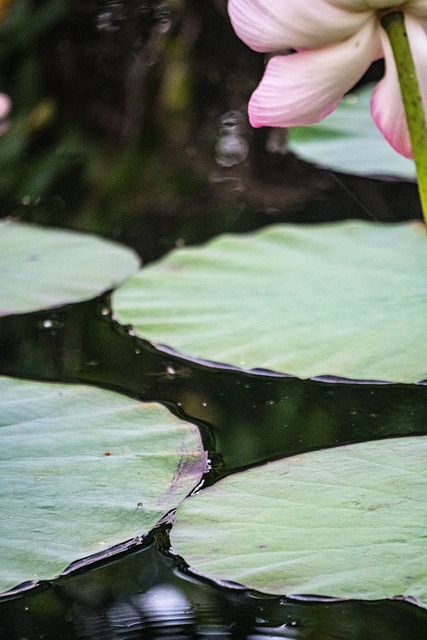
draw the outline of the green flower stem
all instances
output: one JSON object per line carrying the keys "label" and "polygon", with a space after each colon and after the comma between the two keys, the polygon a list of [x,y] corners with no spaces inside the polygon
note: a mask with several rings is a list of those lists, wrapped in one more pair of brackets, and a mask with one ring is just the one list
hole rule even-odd
{"label": "green flower stem", "polygon": [[412,146],[418,181],[418,186],[425,224],[427,225],[427,132],[424,108],[422,101],[414,62],[405,27],[403,11],[392,10],[383,13],[381,17],[381,23],[387,34],[392,48],[397,68],[401,92]]}

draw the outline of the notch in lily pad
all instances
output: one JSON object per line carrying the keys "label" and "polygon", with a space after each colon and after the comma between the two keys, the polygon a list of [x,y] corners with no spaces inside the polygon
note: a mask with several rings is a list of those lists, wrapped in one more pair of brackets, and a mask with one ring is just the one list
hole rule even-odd
{"label": "notch in lily pad", "polygon": [[142,403],[113,392],[77,385],[51,384],[0,377],[0,500],[2,516],[0,522],[0,592],[12,589],[21,583],[54,578],[71,563],[100,553],[127,540],[144,536],[166,513],[172,509],[198,484],[206,466],[206,454],[196,427],[173,416],[166,408],[154,403]]}

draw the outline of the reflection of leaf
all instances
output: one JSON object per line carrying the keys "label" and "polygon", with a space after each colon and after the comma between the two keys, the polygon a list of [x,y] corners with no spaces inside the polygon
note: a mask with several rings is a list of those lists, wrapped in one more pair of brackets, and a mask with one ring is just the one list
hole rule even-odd
{"label": "reflection of leaf", "polygon": [[172,547],[196,570],[210,577],[235,581],[259,590],[276,594],[308,594],[345,598],[378,599],[402,595],[415,598],[427,607],[427,568],[424,560],[427,550],[425,527],[427,518],[427,437],[413,437],[351,445],[309,453],[281,460],[234,475],[184,501],[177,511],[177,521],[171,533]]}
{"label": "reflection of leaf", "polygon": [[370,101],[373,89],[373,85],[368,85],[344,98],[339,107],[324,120],[317,124],[305,127],[299,127],[289,130],[289,149],[303,159],[340,172],[371,177],[392,176],[411,180],[415,180],[415,168],[414,163],[395,152],[385,140],[376,127],[370,114]]}
{"label": "reflection of leaf", "polygon": [[113,307],[118,321],[132,324],[140,335],[161,344],[167,344],[187,354],[246,368],[261,367],[305,377],[328,374],[352,378],[413,382],[427,378],[427,343],[425,339],[427,306],[427,247],[424,228],[414,223],[388,225],[352,221],[344,223],[313,226],[278,225],[249,236],[222,236],[203,247],[176,250],[157,264],[144,269],[129,280],[113,294]]}
{"label": "reflection of leaf", "polygon": [[117,285],[136,270],[139,262],[137,256],[129,249],[112,242],[89,235],[66,231],[62,231],[6,221],[0,221],[0,265],[1,269],[0,298],[0,316],[26,312],[77,302],[92,298]]}
{"label": "reflection of leaf", "polygon": [[28,382],[2,377],[0,381],[0,590],[8,589],[22,581],[53,577],[71,562],[148,531],[162,515],[175,506],[199,481],[205,467],[205,457],[197,429],[173,416],[163,407],[153,404],[142,404],[114,393],[88,387]]}

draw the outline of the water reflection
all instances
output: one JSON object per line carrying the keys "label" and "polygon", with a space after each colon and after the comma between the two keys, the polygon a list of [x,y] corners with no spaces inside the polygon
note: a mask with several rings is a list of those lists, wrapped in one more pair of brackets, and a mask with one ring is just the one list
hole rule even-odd
{"label": "water reflection", "polygon": [[153,15],[153,20],[154,26],[162,35],[168,32],[171,26],[171,12],[169,7],[166,2],[159,2],[154,8]]}
{"label": "water reflection", "polygon": [[124,551],[105,562],[86,567],[81,565],[55,581],[41,584],[38,589],[0,603],[0,640],[84,640],[134,640],[163,639],[202,640],[228,638],[238,640],[255,640],[267,638],[293,640],[425,640],[427,629],[427,611],[403,601],[362,602],[354,601],[291,600],[283,597],[266,596],[231,585],[219,585],[190,574],[181,559],[172,557],[167,550],[167,531],[160,527],[136,548]]}
{"label": "water reflection", "polygon": [[117,31],[121,28],[126,17],[125,8],[122,2],[112,1],[104,3],[96,18],[96,27],[99,32],[113,33]]}
{"label": "water reflection", "polygon": [[216,161],[220,166],[229,167],[233,166],[245,160],[249,152],[249,146],[243,134],[243,130],[244,118],[242,112],[234,111],[224,114],[219,120],[219,131],[218,140],[216,146]]}
{"label": "water reflection", "polygon": [[140,594],[131,595],[126,599],[122,598],[116,599],[101,613],[97,610],[93,612],[87,610],[83,612],[77,607],[72,617],[79,620],[80,633],[85,637],[102,640],[106,637],[122,640],[129,640],[143,637],[179,639],[185,639],[194,637],[195,626],[195,618],[191,610],[192,606],[182,590],[173,585],[159,584]]}

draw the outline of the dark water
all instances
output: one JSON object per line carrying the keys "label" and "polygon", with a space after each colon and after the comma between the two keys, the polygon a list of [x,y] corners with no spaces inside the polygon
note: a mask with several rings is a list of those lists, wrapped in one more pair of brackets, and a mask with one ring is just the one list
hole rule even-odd
{"label": "dark water", "polygon": [[269,597],[237,588],[216,585],[188,574],[180,562],[171,557],[163,549],[164,534],[160,529],[155,537],[149,536],[145,543],[93,568],[74,572],[51,583],[44,584],[30,594],[2,603],[0,613],[0,638],[42,638],[46,640],[73,640],[77,638],[96,640],[129,640],[159,638],[177,639],[242,638],[248,639],[269,638],[324,640],[379,640],[424,640],[426,636],[426,616],[424,611],[406,602],[323,602],[314,600],[298,602],[279,597]]}
{"label": "dark water", "polygon": [[[384,384],[377,382],[359,384],[337,379],[302,380],[269,372],[248,372],[185,359],[168,349],[156,347],[131,335],[128,329],[117,324],[110,315],[108,295],[98,299],[49,311],[0,318],[0,358],[2,374],[46,380],[94,384],[125,393],[143,401],[161,401],[177,414],[198,423],[212,463],[204,481],[209,484],[224,475],[261,462],[307,450],[370,439],[426,433],[425,413],[427,385]],[[130,638],[278,638],[368,640],[426,639],[427,635],[427,612],[404,601],[365,602],[299,601],[261,595],[233,585],[219,585],[191,574],[182,559],[172,556],[168,543],[169,517],[142,541],[134,540],[108,552],[73,565],[61,578],[36,585],[25,585],[0,601],[0,639],[65,638],[113,639]]]}

